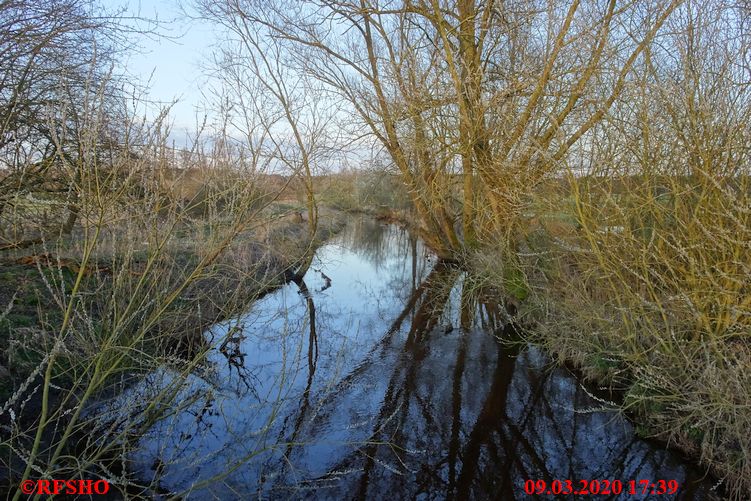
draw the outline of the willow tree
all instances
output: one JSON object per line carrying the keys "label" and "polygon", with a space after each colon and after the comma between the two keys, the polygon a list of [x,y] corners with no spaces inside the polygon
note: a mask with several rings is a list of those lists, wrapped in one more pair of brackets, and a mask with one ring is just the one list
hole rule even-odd
{"label": "willow tree", "polygon": [[266,34],[284,46],[288,61],[346,103],[390,155],[409,190],[427,242],[442,254],[453,255],[482,241],[510,236],[523,208],[525,196],[567,159],[573,146],[583,142],[623,92],[635,63],[656,37],[681,0],[566,2],[557,1],[431,0],[382,2],[375,0],[320,0],[304,2],[232,0],[227,15],[264,28]]}

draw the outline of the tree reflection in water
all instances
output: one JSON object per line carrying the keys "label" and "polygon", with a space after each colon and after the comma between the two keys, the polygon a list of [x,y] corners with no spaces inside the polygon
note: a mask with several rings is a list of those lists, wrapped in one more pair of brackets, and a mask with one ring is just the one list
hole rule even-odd
{"label": "tree reflection in water", "polygon": [[[550,367],[547,359],[532,347],[517,352],[497,340],[496,335],[513,335],[509,330],[495,332],[490,326],[500,322],[498,308],[462,291],[462,270],[441,261],[431,267],[426,249],[406,231],[366,220],[354,221],[341,236],[319,250],[313,269],[301,280],[261,299],[245,317],[213,328],[215,334],[241,329],[238,350],[244,354],[242,369],[220,349],[210,355],[213,372],[189,378],[183,393],[202,396],[174,416],[157,423],[143,439],[134,458],[142,478],[151,478],[151,465],[160,460],[161,487],[197,498],[245,499],[250,495],[275,498],[355,498],[522,499],[524,480],[633,479],[677,479],[687,499],[702,498],[708,487],[677,455],[635,437],[632,426],[618,413],[608,409],[564,369]],[[166,379],[166,371],[122,398],[145,398]]]}

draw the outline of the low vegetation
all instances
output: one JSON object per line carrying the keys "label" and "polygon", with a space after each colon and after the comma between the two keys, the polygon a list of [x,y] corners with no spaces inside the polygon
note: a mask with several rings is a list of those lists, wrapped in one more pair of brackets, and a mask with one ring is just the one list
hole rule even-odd
{"label": "low vegetation", "polygon": [[751,467],[748,441],[751,355],[749,340],[751,309],[749,201],[748,177],[718,178],[699,171],[694,176],[662,178],[625,178],[618,193],[611,178],[575,180],[569,205],[571,225],[537,235],[536,245],[525,254],[525,267],[534,296],[529,312],[540,319],[536,338],[564,361],[575,362],[587,375],[625,392],[623,407],[637,417],[645,434],[662,438],[694,454],[724,479],[728,491],[739,497],[750,490]]}

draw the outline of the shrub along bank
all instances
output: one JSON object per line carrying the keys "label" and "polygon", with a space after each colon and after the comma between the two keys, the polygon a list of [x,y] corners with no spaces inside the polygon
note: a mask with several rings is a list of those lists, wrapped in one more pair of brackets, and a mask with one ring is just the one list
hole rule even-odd
{"label": "shrub along bank", "polygon": [[[346,220],[341,212],[321,209],[314,240],[310,241],[308,222],[298,217],[302,209],[293,204],[272,203],[240,231],[229,232],[230,222],[199,218],[163,230],[161,242],[154,241],[150,229],[136,224],[108,228],[92,253],[87,256],[76,235],[47,246],[36,246],[5,253],[0,276],[0,300],[4,306],[0,318],[0,403],[0,449],[5,460],[0,464],[0,490],[15,490],[29,461],[28,451],[33,450],[41,414],[47,415],[38,443],[36,464],[46,465],[74,444],[72,437],[91,439],[85,431],[92,416],[82,418],[80,409],[99,395],[121,391],[130,376],[164,366],[187,372],[200,365],[209,347],[202,334],[210,324],[244,312],[255,299],[284,283],[290,271],[297,273],[317,246],[342,228]],[[135,430],[120,433],[110,429],[112,442],[76,452],[76,465],[63,459],[48,467],[65,472],[64,478],[77,478],[106,457],[118,456],[111,449],[127,445],[127,436]],[[170,405],[168,397],[149,417],[134,418],[141,425],[163,413]],[[67,335],[61,337],[58,332],[67,318]],[[47,363],[54,353],[54,364]]]}
{"label": "shrub along bank", "polygon": [[[507,295],[520,305],[520,315],[535,326],[529,330],[530,340],[544,346],[562,362],[574,363],[586,376],[619,391],[623,409],[633,417],[642,436],[657,437],[688,452],[722,480],[724,489],[732,499],[751,499],[751,325],[751,185],[748,177],[718,177],[700,174],[692,177],[580,178],[547,191],[532,202],[512,253],[505,249],[485,249],[470,257],[470,265],[490,283],[503,284]],[[503,266],[496,257],[503,254]]]}

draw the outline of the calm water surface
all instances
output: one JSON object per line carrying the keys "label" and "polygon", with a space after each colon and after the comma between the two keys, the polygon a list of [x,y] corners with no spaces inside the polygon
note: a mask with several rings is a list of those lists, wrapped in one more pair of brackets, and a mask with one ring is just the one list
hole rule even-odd
{"label": "calm water surface", "polygon": [[[210,353],[208,367],[194,373],[178,395],[180,411],[151,427],[133,458],[139,477],[148,481],[156,476],[161,490],[195,499],[529,499],[523,488],[526,479],[572,479],[617,479],[678,480],[680,499],[706,499],[710,484],[678,455],[636,437],[632,425],[580,383],[567,370],[552,367],[549,360],[537,349],[515,350],[500,342],[502,320],[488,305],[473,305],[474,328],[462,329],[462,273],[437,261],[423,245],[405,230],[366,219],[354,221],[337,237],[319,249],[315,261],[300,285],[291,283],[255,303],[245,316],[214,326],[206,335],[217,347]],[[153,374],[121,398],[146,402],[175,379],[168,369]],[[611,499],[672,499],[676,497],[622,496]]]}

